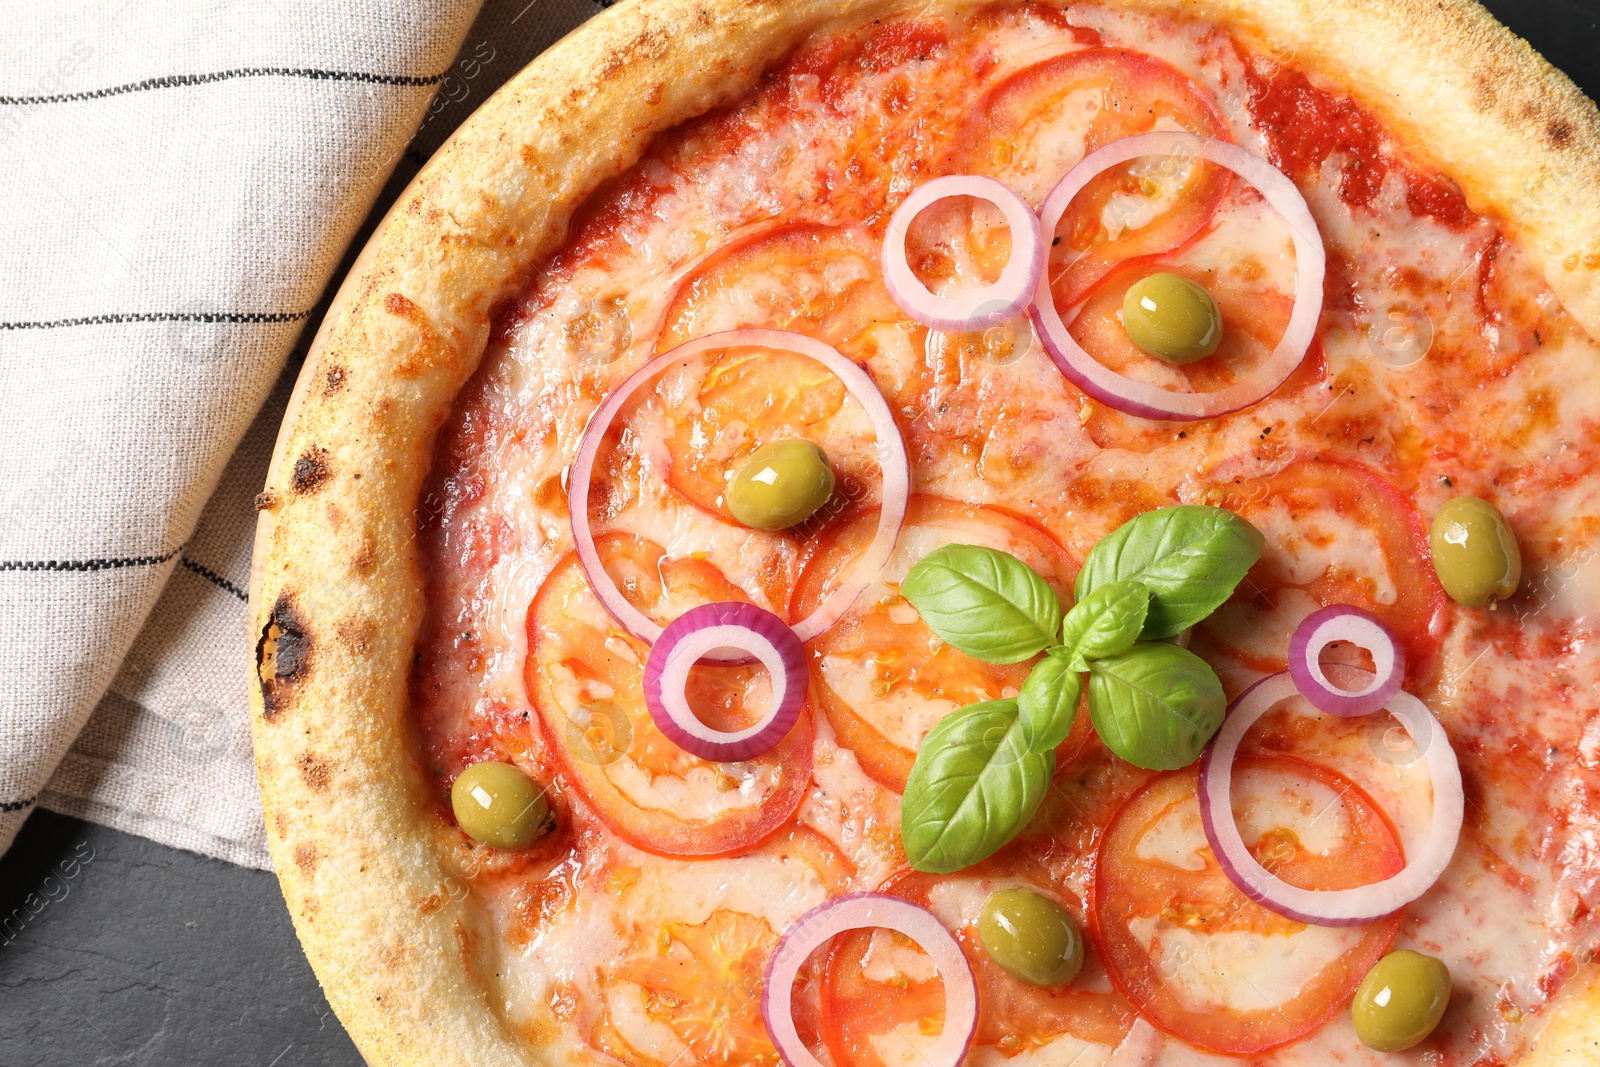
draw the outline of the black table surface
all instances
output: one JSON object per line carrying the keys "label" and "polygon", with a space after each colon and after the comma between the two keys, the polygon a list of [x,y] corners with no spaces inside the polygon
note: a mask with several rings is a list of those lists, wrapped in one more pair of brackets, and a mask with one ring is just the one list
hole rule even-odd
{"label": "black table surface", "polygon": [[[274,876],[216,861],[54,813],[36,811],[0,865],[0,920],[13,917],[0,933],[0,1067],[83,1067],[90,1064],[141,1067],[211,1067],[215,1065],[354,1067],[363,1061],[324,999],[294,934]],[[1600,94],[1600,4],[1595,0],[1487,0],[1487,6],[1594,97]]]}

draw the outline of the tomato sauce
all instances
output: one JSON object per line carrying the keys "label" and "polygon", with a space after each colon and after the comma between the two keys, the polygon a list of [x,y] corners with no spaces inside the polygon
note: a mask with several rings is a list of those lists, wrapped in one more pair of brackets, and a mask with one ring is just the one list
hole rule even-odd
{"label": "tomato sauce", "polygon": [[1454,225],[1467,221],[1472,216],[1459,186],[1443,174],[1414,170],[1391,156],[1387,134],[1373,115],[1349,97],[1337,96],[1313,86],[1305,74],[1291,69],[1270,69],[1253,62],[1246,64],[1246,82],[1252,114],[1267,139],[1271,161],[1297,180],[1306,180],[1332,156],[1341,155],[1339,190],[1347,205],[1368,207],[1379,193],[1390,170],[1396,171],[1405,185],[1407,206],[1414,215],[1433,217]]}

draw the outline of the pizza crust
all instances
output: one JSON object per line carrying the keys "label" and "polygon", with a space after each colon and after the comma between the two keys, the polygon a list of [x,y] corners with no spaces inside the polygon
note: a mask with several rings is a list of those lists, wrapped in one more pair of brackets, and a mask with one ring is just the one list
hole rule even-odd
{"label": "pizza crust", "polygon": [[[574,1058],[508,1026],[479,977],[491,958],[488,927],[438,832],[437,795],[418,763],[408,711],[408,671],[425,608],[413,523],[436,435],[486,347],[492,315],[563,242],[571,212],[600,184],[634,164],[653,135],[753,89],[755,77],[818,28],[928,6],[879,0],[646,0],[614,7],[571,34],[515,77],[460,129],[405,191],[356,262],[312,345],[282,429],[263,494],[251,584],[251,618],[259,643],[251,687],[255,748],[273,858],[296,929],[333,1008],[374,1064],[561,1064]],[[1589,334],[1600,338],[1600,117],[1570,82],[1468,0],[1124,0],[1240,26],[1354,93],[1460,182],[1474,208],[1504,215],[1542,261],[1551,284]],[[1600,987],[1581,975],[1529,1063],[1561,1064],[1596,1047]]]}

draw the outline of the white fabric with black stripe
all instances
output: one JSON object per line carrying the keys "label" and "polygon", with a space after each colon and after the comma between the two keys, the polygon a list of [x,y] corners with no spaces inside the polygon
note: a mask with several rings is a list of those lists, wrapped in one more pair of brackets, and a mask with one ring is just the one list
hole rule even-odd
{"label": "white fabric with black stripe", "polygon": [[459,0],[331,0],[314,4],[93,0],[12,6],[0,47],[0,428],[0,850],[7,848],[32,807],[44,806],[236,862],[268,866],[250,749],[245,689],[250,655],[244,604],[257,493],[297,363],[339,275],[379,214],[454,126],[532,56],[600,7],[589,0]]}

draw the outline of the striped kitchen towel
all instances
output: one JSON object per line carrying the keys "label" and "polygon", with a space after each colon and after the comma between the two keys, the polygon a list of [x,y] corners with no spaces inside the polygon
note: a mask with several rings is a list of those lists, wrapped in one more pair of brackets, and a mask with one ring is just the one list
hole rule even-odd
{"label": "striped kitchen towel", "polygon": [[0,431],[0,851],[38,805],[244,864],[268,865],[249,741],[246,687],[251,650],[244,605],[257,493],[293,376],[332,289],[376,218],[454,126],[532,56],[599,8],[589,0],[477,0],[321,0],[315,4],[229,0],[91,0],[13,6],[0,45]]}

